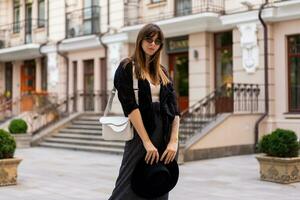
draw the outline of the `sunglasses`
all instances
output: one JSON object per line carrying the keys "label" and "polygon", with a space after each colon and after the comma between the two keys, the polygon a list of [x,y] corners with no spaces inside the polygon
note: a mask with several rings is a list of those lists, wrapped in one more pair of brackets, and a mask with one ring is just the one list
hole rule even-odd
{"label": "sunglasses", "polygon": [[146,37],[145,40],[147,42],[150,44],[154,42],[156,46],[157,45],[158,46],[162,44],[162,41],[159,39],[154,40],[150,37]]}

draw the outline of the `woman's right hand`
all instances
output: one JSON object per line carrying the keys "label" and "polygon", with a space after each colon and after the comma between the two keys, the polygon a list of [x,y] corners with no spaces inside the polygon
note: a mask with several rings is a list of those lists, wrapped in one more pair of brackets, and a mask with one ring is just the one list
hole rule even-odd
{"label": "woman's right hand", "polygon": [[149,140],[150,141],[143,142],[144,147],[146,151],[146,153],[145,160],[148,165],[150,162],[151,166],[155,160],[157,164],[158,160],[159,162],[159,155],[158,151],[151,141]]}

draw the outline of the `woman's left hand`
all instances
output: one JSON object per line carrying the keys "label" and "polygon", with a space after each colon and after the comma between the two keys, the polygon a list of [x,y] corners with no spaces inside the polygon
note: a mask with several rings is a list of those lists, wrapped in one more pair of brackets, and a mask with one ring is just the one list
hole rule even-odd
{"label": "woman's left hand", "polygon": [[160,160],[161,161],[165,160],[164,161],[164,164],[168,164],[175,159],[176,154],[178,149],[178,142],[177,140],[175,141],[170,141]]}

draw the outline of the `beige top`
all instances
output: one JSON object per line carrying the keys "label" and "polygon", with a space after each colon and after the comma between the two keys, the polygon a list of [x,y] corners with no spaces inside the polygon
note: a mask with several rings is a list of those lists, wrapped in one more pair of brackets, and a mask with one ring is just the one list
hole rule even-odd
{"label": "beige top", "polygon": [[152,102],[159,102],[160,88],[160,84],[156,85],[153,85],[149,80],[151,93],[152,98]]}

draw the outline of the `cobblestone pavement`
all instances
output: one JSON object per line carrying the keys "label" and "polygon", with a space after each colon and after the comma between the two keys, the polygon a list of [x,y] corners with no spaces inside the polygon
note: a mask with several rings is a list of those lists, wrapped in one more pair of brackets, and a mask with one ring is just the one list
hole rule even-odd
{"label": "cobblestone pavement", "polygon": [[[0,200],[107,200],[112,190],[122,157],[118,155],[98,153],[94,153],[46,148],[36,147],[32,148],[17,150],[16,156],[23,159],[19,167],[18,185],[5,187],[0,187]],[[270,199],[285,200],[300,200],[300,183],[287,185],[283,185],[274,183],[259,181],[259,175],[258,164],[254,155],[248,155],[190,162],[180,166],[180,178],[176,187],[170,194],[170,200],[254,200],[266,200]]]}

